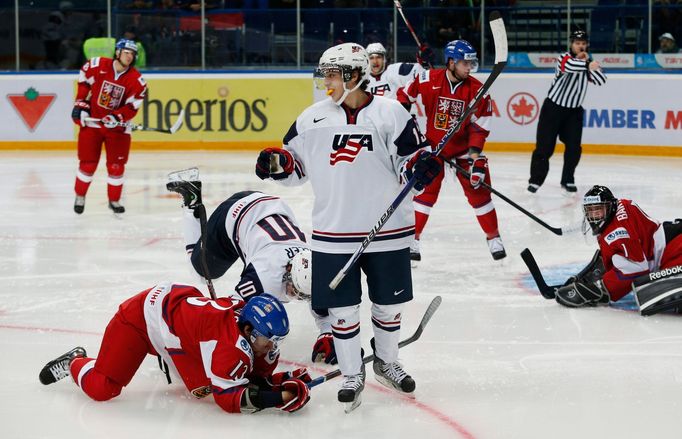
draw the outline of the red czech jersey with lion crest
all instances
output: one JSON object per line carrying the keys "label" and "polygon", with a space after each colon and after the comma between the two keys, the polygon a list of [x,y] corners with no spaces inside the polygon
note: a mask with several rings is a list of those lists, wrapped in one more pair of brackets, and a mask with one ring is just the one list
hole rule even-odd
{"label": "red czech jersey with lion crest", "polygon": [[[466,80],[453,85],[447,77],[445,69],[433,69],[423,71],[397,92],[398,100],[402,103],[415,103],[418,95],[421,95],[427,118],[426,129],[426,138],[434,149],[439,143],[448,130],[465,110],[483,84],[470,75]],[[447,158],[457,157],[467,154],[469,147],[483,148],[487,137],[490,131],[490,124],[492,116],[492,105],[490,97],[486,95],[479,103],[477,108],[456,134],[451,137],[441,154]]]}

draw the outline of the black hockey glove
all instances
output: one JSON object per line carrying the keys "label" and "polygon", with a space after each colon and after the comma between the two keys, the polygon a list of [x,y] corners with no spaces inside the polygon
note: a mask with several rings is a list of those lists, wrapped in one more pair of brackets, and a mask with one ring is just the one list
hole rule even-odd
{"label": "black hockey glove", "polygon": [[260,152],[257,161],[255,171],[257,176],[263,180],[269,178],[276,180],[285,179],[294,171],[294,159],[290,152],[282,148],[267,148]]}
{"label": "black hockey glove", "polygon": [[591,283],[578,281],[561,287],[556,290],[556,302],[567,307],[575,308],[591,306],[596,306],[599,304],[608,304],[610,300],[609,295],[601,280]]}
{"label": "black hockey glove", "polygon": [[90,111],[90,107],[89,103],[83,100],[76,100],[74,104],[71,115],[73,122],[77,125],[81,126],[85,126],[84,118],[90,116],[89,111]]}
{"label": "black hockey glove", "polygon": [[434,66],[435,62],[435,55],[431,47],[424,43],[420,47],[416,55],[416,60],[423,68],[428,69]]}
{"label": "black hockey glove", "polygon": [[432,153],[426,151],[422,151],[417,154],[406,164],[406,168],[403,176],[408,180],[414,176],[416,182],[413,188],[420,192],[433,181],[443,169],[443,161],[440,157],[436,156]]}

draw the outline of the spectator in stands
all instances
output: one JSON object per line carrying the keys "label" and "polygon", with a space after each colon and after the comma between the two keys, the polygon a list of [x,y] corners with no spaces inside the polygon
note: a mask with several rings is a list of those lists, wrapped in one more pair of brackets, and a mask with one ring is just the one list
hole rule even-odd
{"label": "spectator in stands", "polygon": [[681,53],[676,43],[674,36],[671,33],[667,32],[659,36],[659,48],[656,53],[672,54],[673,53]]}
{"label": "spectator in stands", "polygon": [[62,50],[61,46],[64,36],[63,31],[64,15],[59,11],[54,11],[49,14],[47,23],[41,28],[41,39],[43,42],[45,53],[45,60],[44,69],[56,69],[60,68],[61,56]]}

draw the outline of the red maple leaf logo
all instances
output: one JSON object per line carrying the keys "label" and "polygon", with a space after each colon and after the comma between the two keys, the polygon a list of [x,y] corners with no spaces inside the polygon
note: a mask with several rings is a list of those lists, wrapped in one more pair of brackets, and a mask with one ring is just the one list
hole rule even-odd
{"label": "red maple leaf logo", "polygon": [[521,117],[525,116],[531,118],[532,116],[535,105],[530,104],[526,101],[525,97],[521,97],[518,104],[512,104],[513,111],[515,117]]}

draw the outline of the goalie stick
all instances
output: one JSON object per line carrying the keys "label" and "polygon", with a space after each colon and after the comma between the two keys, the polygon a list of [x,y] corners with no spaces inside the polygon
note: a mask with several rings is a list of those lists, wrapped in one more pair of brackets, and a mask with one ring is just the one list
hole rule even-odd
{"label": "goalie stick", "polygon": [[546,283],[542,274],[530,250],[527,248],[521,252],[521,257],[528,268],[542,296],[547,299],[554,299],[556,295],[556,290],[562,285],[554,285],[550,286]]}
{"label": "goalie stick", "polygon": [[[423,332],[426,326],[442,302],[441,296],[435,296],[427,308],[415,332],[409,337],[399,342],[399,348],[404,347],[418,340]],[[342,375],[340,369],[337,369],[315,379],[308,383],[307,384],[308,388],[312,388],[338,376]],[[370,354],[362,359],[363,364],[366,364],[374,360],[375,356],[374,354]]]}
{"label": "goalie stick", "polygon": [[[490,74],[484,84],[478,91],[465,110],[445,134],[437,146],[434,155],[439,155],[449,140],[461,127],[475,109],[480,101],[487,92],[506,65],[507,61],[508,49],[506,32],[503,20],[498,11],[493,11],[490,15],[490,20],[489,24],[491,28],[495,45],[495,64]],[[395,199],[381,216],[378,221],[365,238],[359,247],[344,266],[331,281],[329,286],[333,291],[345,277],[349,271],[392,215],[414,186],[416,182],[414,175],[408,181]]]}
{"label": "goalie stick", "polygon": [[[158,132],[168,134],[173,134],[179,130],[182,126],[184,121],[184,115],[185,111],[182,109],[173,125],[168,129],[159,128],[155,128],[137,124],[130,122],[121,122],[119,121],[115,122],[116,126],[123,127],[128,127],[135,131],[147,131]],[[87,118],[82,119],[86,122],[91,122],[98,123],[102,122],[102,118],[85,117]]]}

